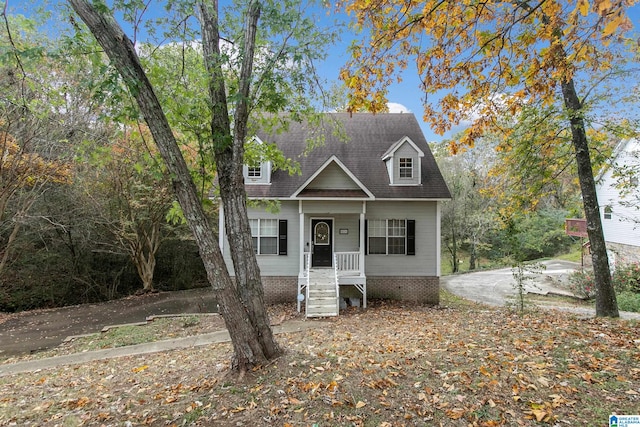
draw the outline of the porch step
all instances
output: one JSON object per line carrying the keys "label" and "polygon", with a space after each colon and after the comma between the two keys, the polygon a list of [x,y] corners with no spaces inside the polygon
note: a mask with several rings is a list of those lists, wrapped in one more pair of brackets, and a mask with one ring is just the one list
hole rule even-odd
{"label": "porch step", "polygon": [[306,303],[306,317],[322,317],[337,316],[339,313],[339,307],[337,299],[337,293],[335,279],[335,271],[327,269],[319,269],[309,271],[309,278],[308,299]]}

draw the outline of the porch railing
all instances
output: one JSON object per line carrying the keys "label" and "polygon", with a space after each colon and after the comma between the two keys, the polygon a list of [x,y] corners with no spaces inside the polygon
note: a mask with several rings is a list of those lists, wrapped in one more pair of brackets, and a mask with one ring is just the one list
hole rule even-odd
{"label": "porch railing", "polygon": [[350,273],[356,273],[360,274],[360,252],[335,252],[335,263],[336,269],[339,274]]}
{"label": "porch railing", "polygon": [[[304,270],[303,274],[306,279],[306,283],[303,285],[301,285],[299,280],[298,284],[297,307],[297,311],[300,312],[301,310],[301,304],[302,300],[299,298],[302,294],[302,287],[304,287],[305,294],[304,295],[305,301],[309,301],[308,300],[309,295],[310,273],[310,268],[311,260],[310,253],[305,252],[303,262],[304,260]],[[307,303],[305,302],[305,306]]]}

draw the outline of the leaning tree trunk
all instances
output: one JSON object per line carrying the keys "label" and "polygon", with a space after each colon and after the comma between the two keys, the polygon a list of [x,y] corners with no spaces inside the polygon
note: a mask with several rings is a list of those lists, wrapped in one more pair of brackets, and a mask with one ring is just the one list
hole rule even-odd
{"label": "leaning tree trunk", "polygon": [[572,142],[574,147],[578,174],[587,225],[587,230],[591,248],[593,269],[596,286],[596,316],[607,317],[618,317],[619,315],[615,293],[612,282],[597,197],[584,121],[581,115],[582,104],[577,95],[573,79],[562,83],[562,92],[565,106],[570,115]]}
{"label": "leaning tree trunk", "polygon": [[218,5],[215,0],[212,5],[200,3],[200,14],[205,62],[209,75],[209,90],[212,108],[212,134],[216,141],[214,145],[219,188],[225,214],[225,229],[227,235],[237,283],[240,296],[248,311],[251,322],[258,331],[263,351],[268,358],[273,358],[280,354],[280,349],[274,339],[265,307],[263,289],[259,267],[256,258],[252,241],[246,203],[246,194],[242,170],[244,162],[244,145],[247,135],[247,124],[249,116],[248,105],[258,19],[260,15],[260,7],[258,1],[253,1],[249,4],[245,24],[245,32],[241,48],[242,62],[239,79],[237,100],[235,106],[234,132],[232,137],[227,105],[227,100],[219,48]]}
{"label": "leaning tree trunk", "polygon": [[159,102],[147,77],[143,70],[132,43],[127,37],[112,16],[93,6],[86,0],[69,0],[75,11],[87,25],[107,54],[134,96],[172,177],[175,192],[186,219],[198,245],[208,278],[218,302],[235,351],[234,368],[244,371],[251,367],[265,362],[267,358],[262,349],[257,329],[253,326],[231,280],[219,247],[203,209],[188,168]]}

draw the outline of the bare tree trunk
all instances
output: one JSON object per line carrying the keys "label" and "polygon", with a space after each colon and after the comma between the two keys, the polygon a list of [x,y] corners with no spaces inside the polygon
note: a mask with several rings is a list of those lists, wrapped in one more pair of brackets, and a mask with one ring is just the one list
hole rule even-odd
{"label": "bare tree trunk", "polygon": [[577,95],[573,79],[562,83],[562,91],[565,106],[570,115],[572,142],[574,147],[578,173],[592,255],[592,261],[597,292],[596,297],[596,316],[603,317],[618,317],[619,315],[615,293],[612,282],[597,197],[584,121],[581,116],[582,104]]}
{"label": "bare tree trunk", "polygon": [[218,302],[235,351],[234,368],[244,371],[251,367],[264,363],[267,359],[260,344],[259,333],[252,324],[230,277],[220,250],[202,206],[188,168],[164,113],[149,81],[143,70],[132,43],[126,36],[112,16],[93,6],[86,0],[69,0],[75,11],[87,25],[107,54],[134,96],[171,175],[175,192],[186,219],[198,245],[208,278]]}
{"label": "bare tree trunk", "polygon": [[244,146],[247,135],[247,124],[249,116],[249,108],[250,86],[258,20],[260,15],[259,1],[253,1],[249,4],[245,24],[244,44],[241,48],[242,66],[240,71],[238,100],[235,105],[234,118],[234,131],[232,136],[227,106],[227,100],[219,48],[218,5],[215,0],[212,4],[200,3],[200,18],[202,30],[205,62],[210,77],[209,87],[212,109],[212,133],[214,137],[215,154],[220,193],[225,213],[225,230],[230,243],[230,249],[239,292],[253,325],[258,331],[263,350],[268,358],[276,357],[281,351],[274,339],[265,307],[262,281],[253,246],[246,204],[246,194],[242,169],[244,162]]}

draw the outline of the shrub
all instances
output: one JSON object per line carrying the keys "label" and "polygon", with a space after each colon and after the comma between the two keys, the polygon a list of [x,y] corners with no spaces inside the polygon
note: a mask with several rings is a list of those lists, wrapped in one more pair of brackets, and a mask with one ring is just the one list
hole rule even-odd
{"label": "shrub", "polygon": [[640,293],[636,293],[628,291],[624,291],[617,294],[617,298],[618,306],[619,310],[624,311],[636,312],[640,312]]}
{"label": "shrub", "polygon": [[596,294],[596,290],[595,283],[593,273],[589,271],[574,271],[569,277],[569,288],[573,293],[573,294],[582,299],[589,300],[594,299]]}
{"label": "shrub", "polygon": [[619,266],[618,266],[612,276],[613,285],[617,292],[623,292],[628,291],[636,294],[640,293],[640,263],[637,262]]}

